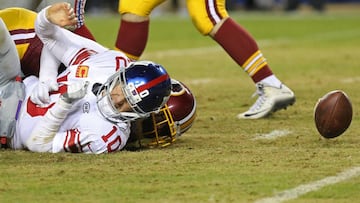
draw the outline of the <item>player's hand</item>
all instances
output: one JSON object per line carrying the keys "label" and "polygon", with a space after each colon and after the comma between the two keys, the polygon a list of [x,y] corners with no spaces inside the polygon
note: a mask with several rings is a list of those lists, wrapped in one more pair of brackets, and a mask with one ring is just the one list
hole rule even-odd
{"label": "player's hand", "polygon": [[69,85],[68,85],[66,93],[62,94],[61,99],[68,103],[72,103],[82,98],[86,95],[87,91],[87,86],[88,88],[89,82],[87,81],[83,81],[79,82],[76,82]]}
{"label": "player's hand", "polygon": [[38,87],[35,87],[30,97],[31,101],[38,105],[42,107],[47,106],[50,102],[50,97],[49,92],[58,90],[58,83],[55,81],[48,80],[48,81],[39,82],[37,86]]}
{"label": "player's hand", "polygon": [[46,11],[46,18],[52,23],[61,27],[69,26],[73,26],[76,25],[77,21],[77,19],[73,9],[69,3],[63,2],[61,3],[56,3],[50,6]]}

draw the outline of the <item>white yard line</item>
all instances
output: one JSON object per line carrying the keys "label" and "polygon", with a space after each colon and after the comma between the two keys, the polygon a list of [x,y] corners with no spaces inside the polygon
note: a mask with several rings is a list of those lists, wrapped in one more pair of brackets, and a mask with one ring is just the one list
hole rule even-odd
{"label": "white yard line", "polygon": [[269,133],[263,134],[257,134],[257,136],[251,140],[259,140],[263,139],[261,140],[268,139],[275,139],[279,137],[287,136],[287,135],[291,134],[291,131],[287,130],[274,130]]}
{"label": "white yard line", "polygon": [[[358,33],[358,28],[353,28],[351,29],[334,31],[330,32],[323,33],[325,32],[315,33],[316,34],[311,33],[307,35],[305,35],[301,38],[281,37],[276,38],[272,39],[265,39],[257,40],[257,43],[261,49],[265,47],[271,46],[275,44],[277,45],[284,44],[290,44],[294,42],[298,43],[302,40],[308,41],[309,40],[314,40],[318,41],[322,40],[341,39],[345,37],[357,37]],[[225,52],[220,46],[216,45],[214,46],[208,46],[195,48],[173,49],[157,51],[149,52],[145,52],[142,58],[160,58],[172,56],[200,55],[216,52]]]}
{"label": "white yard line", "polygon": [[149,52],[145,53],[144,54],[142,58],[162,58],[171,56],[172,57],[177,56],[192,55],[201,55],[210,53],[223,51],[221,47],[219,46],[209,46],[207,47],[188,48],[182,49],[173,49],[158,51]]}
{"label": "white yard line", "polygon": [[277,203],[289,200],[298,198],[300,196],[310,192],[316,191],[326,186],[331,185],[360,176],[360,167],[354,167],[339,173],[338,174],[334,176],[330,176],[320,180],[301,185],[292,189],[286,190],[278,193],[271,197],[266,198],[255,201],[255,203]]}
{"label": "white yard line", "polygon": [[[171,49],[158,51],[146,52],[143,54],[142,58],[162,58],[172,56],[172,57],[176,56],[193,55],[202,55],[212,53],[220,52],[224,52],[224,51],[221,46],[215,45],[217,46],[208,46],[191,48],[177,49]],[[259,40],[258,43],[261,47],[270,46],[274,44],[280,44],[289,43],[292,41],[291,40],[283,38],[284,39],[266,40]]]}
{"label": "white yard line", "polygon": [[360,82],[360,77],[351,77],[349,78],[345,78],[340,81],[343,83],[356,83]]}
{"label": "white yard line", "polygon": [[199,79],[195,79],[187,81],[186,84],[198,85],[203,84],[207,84],[214,83],[215,79],[209,78],[203,78]]}
{"label": "white yard line", "polygon": [[[290,44],[295,41],[295,42],[299,42],[299,40],[309,40],[309,38],[318,40],[341,39],[345,37],[352,37],[357,36],[357,32],[354,32],[354,30],[347,30],[343,31],[333,32],[324,33],[310,34],[300,39],[296,39],[284,37],[281,38],[257,40],[257,44],[259,45],[260,49],[262,48],[271,46],[275,44],[277,45],[284,44]],[[142,58],[162,58],[172,56],[172,57],[176,56],[197,55],[202,55],[217,52],[225,52],[220,46],[216,45],[214,46],[209,46],[192,48],[176,49],[171,49],[158,51],[146,52],[144,53]]]}

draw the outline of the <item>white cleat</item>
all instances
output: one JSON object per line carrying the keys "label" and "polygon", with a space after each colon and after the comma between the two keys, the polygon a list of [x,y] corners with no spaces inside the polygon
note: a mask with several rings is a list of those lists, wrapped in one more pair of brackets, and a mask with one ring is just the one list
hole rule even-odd
{"label": "white cleat", "polygon": [[263,118],[268,116],[272,113],[278,110],[282,109],[286,109],[289,105],[293,105],[295,102],[295,96],[293,92],[289,88],[283,84],[281,84],[280,88],[270,86],[264,83],[256,83],[257,89],[255,95],[259,96],[254,105],[247,111],[237,115],[237,118],[242,119],[256,119]]}

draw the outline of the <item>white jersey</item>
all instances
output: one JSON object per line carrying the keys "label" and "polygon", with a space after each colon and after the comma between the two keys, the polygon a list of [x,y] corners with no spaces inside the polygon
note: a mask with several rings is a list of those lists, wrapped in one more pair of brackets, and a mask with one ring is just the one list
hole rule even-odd
{"label": "white jersey", "polygon": [[[125,68],[130,61],[123,53],[116,51],[109,50],[91,41],[73,34],[53,25],[49,25],[49,22],[44,22],[47,27],[46,36],[38,36],[51,44],[50,49],[56,57],[69,66],[65,71],[58,76],[57,81],[59,85],[59,90],[51,93],[49,106],[43,107],[39,107],[30,100],[31,91],[38,84],[38,78],[31,76],[24,80],[26,87],[26,98],[22,105],[19,117],[17,121],[16,130],[13,140],[13,149],[23,149],[26,142],[37,123],[41,121],[41,117],[59,100],[61,94],[66,92],[67,84],[79,81],[90,81],[86,96],[74,103],[69,113],[61,125],[52,142],[51,153],[61,152],[86,153],[105,153],[119,151],[125,146],[130,133],[130,124],[125,122],[121,123],[113,123],[104,118],[99,111],[97,105],[97,99],[95,94],[92,90],[93,85],[97,83],[103,83],[120,68]],[[51,37],[51,32],[57,33],[56,35],[62,37],[58,42],[46,37]],[[39,25],[41,26],[45,16],[44,12],[40,12],[38,18],[41,17]],[[59,31],[66,33],[60,36]]]}
{"label": "white jersey", "polygon": [[53,147],[51,152],[55,153],[60,152],[70,152],[97,153],[112,152],[120,150],[124,147],[128,138],[130,131],[130,127],[128,123],[113,123],[105,119],[99,111],[96,102],[97,100],[95,95],[92,91],[92,86],[96,83],[103,83],[107,80],[109,76],[116,72],[116,64],[120,64],[124,68],[125,63],[123,63],[126,58],[123,54],[115,51],[110,51],[94,55],[79,65],[72,65],[58,77],[59,91],[51,93],[50,97],[51,101],[50,105],[45,107],[39,107],[30,100],[31,91],[38,84],[38,79],[32,76],[25,79],[24,81],[26,88],[27,95],[22,107],[17,123],[14,141],[15,149],[23,148],[26,141],[30,135],[35,125],[40,119],[52,106],[66,90],[66,83],[70,83],[76,81],[85,80],[90,82],[86,96],[74,104],[70,112],[62,124],[52,143]]}

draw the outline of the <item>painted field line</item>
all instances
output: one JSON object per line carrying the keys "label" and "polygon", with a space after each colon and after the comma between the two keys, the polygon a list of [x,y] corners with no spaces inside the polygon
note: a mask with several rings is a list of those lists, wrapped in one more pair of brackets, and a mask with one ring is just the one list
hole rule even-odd
{"label": "painted field line", "polygon": [[292,133],[291,131],[287,130],[274,130],[269,133],[263,134],[257,134],[257,136],[251,140],[256,140],[273,139],[277,139],[275,138],[286,136]]}
{"label": "painted field line", "polygon": [[340,81],[343,83],[356,83],[360,81],[360,77],[351,77],[349,78],[345,78]]}
{"label": "painted field line", "polygon": [[[346,36],[349,37],[357,37],[357,28],[355,29],[342,31],[323,33],[305,35],[302,39],[288,38],[283,37],[279,38],[271,39],[265,39],[257,40],[257,44],[258,44],[260,48],[268,47],[274,45],[287,44],[295,42],[299,42],[299,40],[312,40],[314,39],[319,40],[342,39]],[[208,46],[192,48],[176,49],[172,49],[157,51],[148,52],[144,53],[142,58],[162,58],[172,56],[176,56],[199,55],[205,55],[210,53],[223,52],[225,53],[221,47],[216,45],[217,46]]]}
{"label": "painted field line", "polygon": [[[153,57],[161,58],[165,57],[174,56],[201,55],[205,55],[211,53],[224,52],[224,51],[221,47],[216,45],[217,46],[212,46],[196,47],[192,48],[176,49],[171,49],[159,51],[145,52],[142,58],[155,58]],[[283,38],[285,39],[279,38],[281,39],[269,40],[258,40],[258,44],[262,45],[261,46],[261,47],[270,46],[274,44],[284,43],[288,43],[292,40]]]}
{"label": "painted field line", "polygon": [[175,56],[194,55],[200,55],[223,51],[221,47],[219,46],[209,46],[207,47],[188,48],[182,49],[171,49],[159,51],[155,51],[146,53],[145,52],[142,58],[162,58],[171,56]]}
{"label": "painted field line", "polygon": [[215,79],[209,78],[203,78],[199,79],[195,79],[187,81],[187,83],[194,85],[205,84],[207,84],[214,83]]}
{"label": "painted field line", "polygon": [[[147,52],[143,54],[142,58],[162,58],[171,56],[173,57],[177,56],[196,55],[205,55],[211,53],[223,52],[225,53],[223,49],[219,46],[215,45],[217,46],[208,46],[191,48],[177,49],[172,49],[157,51]],[[291,42],[291,40],[287,39],[265,40],[267,39],[263,40],[258,40],[258,44],[262,45],[261,46],[261,47],[270,46],[274,44],[284,44]]]}
{"label": "painted field line", "polygon": [[360,167],[354,167],[341,172],[334,176],[330,176],[320,180],[301,185],[295,188],[283,191],[278,193],[272,197],[261,199],[254,202],[256,203],[277,203],[289,200],[298,198],[300,196],[310,192],[316,191],[326,186],[338,183],[342,181],[343,181],[360,176]]}

